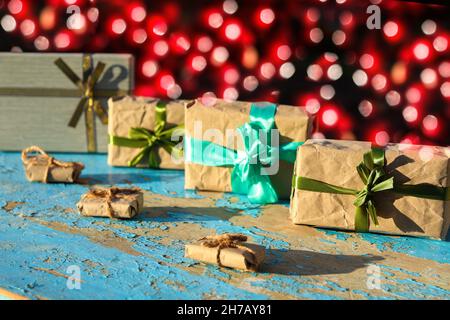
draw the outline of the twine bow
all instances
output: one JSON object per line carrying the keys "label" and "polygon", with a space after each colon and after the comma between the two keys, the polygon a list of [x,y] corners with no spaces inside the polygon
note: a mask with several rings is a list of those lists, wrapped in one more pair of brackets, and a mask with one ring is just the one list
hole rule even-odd
{"label": "twine bow", "polygon": [[[57,160],[53,157],[49,156],[43,149],[37,146],[32,146],[23,150],[21,154],[21,159],[24,165],[28,167],[37,164],[42,158],[46,162],[46,166],[42,182],[47,183],[50,169],[54,166],[62,167],[66,168],[71,167],[75,167],[76,171],[81,171],[84,167],[83,163],[75,162],[66,162]],[[29,157],[29,156],[30,153],[37,153],[40,155]]]}
{"label": "twine bow", "polygon": [[96,152],[97,149],[95,135],[95,115],[98,116],[103,124],[107,124],[108,120],[107,115],[97,98],[95,86],[100,77],[104,71],[106,65],[102,62],[98,62],[94,69],[91,55],[83,55],[82,68],[83,76],[81,80],[71,68],[65,63],[63,59],[59,58],[54,62],[57,67],[80,89],[81,98],[69,121],[68,126],[75,128],[77,125],[83,112],[85,113],[85,119],[87,139],[87,147],[89,152]]}
{"label": "twine bow", "polygon": [[318,192],[353,195],[357,197],[353,203],[355,207],[355,231],[360,232],[368,232],[370,227],[370,219],[378,227],[377,211],[374,200],[374,193],[389,190],[401,194],[414,197],[431,199],[448,200],[449,196],[448,188],[444,188],[428,184],[408,185],[403,185],[395,184],[394,177],[389,177],[385,171],[385,153],[383,149],[373,148],[363,155],[363,160],[356,168],[357,172],[365,186],[361,190],[357,190],[333,185],[320,181],[300,176],[293,176],[293,188],[310,191]]}
{"label": "twine bow", "polygon": [[183,150],[177,147],[178,141],[172,141],[172,136],[176,130],[177,131],[184,132],[184,126],[180,125],[168,129],[164,129],[166,125],[166,103],[159,101],[155,108],[155,113],[156,117],[155,122],[155,127],[153,131],[142,128],[131,128],[129,131],[128,138],[114,136],[110,136],[110,144],[133,148],[141,148],[141,150],[133,159],[129,161],[128,165],[133,167],[137,165],[146,157],[148,158],[148,164],[150,168],[159,168],[159,161],[157,151],[157,147],[160,146],[170,154],[178,158],[183,155]]}
{"label": "twine bow", "polygon": [[[98,188],[90,189],[88,193],[83,197],[86,199],[92,198],[95,199],[102,199],[106,206],[107,213],[108,217],[112,218],[116,218],[114,211],[112,207],[112,201],[119,199],[129,200],[133,200],[136,193],[141,190],[137,188],[124,188],[112,187],[110,188]],[[138,206],[137,211],[140,210]],[[139,206],[139,203],[136,204]]]}
{"label": "twine bow", "polygon": [[256,266],[256,255],[254,251],[247,247],[240,244],[247,241],[247,236],[240,234],[226,234],[209,236],[199,239],[201,245],[210,248],[218,248],[217,255],[217,263],[219,266],[223,266],[221,262],[220,255],[222,249],[231,248],[236,248],[240,249],[249,253],[251,261],[246,260],[247,267],[253,270]]}

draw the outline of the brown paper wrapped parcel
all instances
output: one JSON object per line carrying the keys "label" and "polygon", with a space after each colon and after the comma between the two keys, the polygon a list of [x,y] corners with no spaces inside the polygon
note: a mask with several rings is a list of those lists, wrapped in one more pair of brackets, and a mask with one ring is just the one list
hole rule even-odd
{"label": "brown paper wrapped parcel", "polygon": [[[176,100],[165,102],[154,98],[150,98],[126,96],[127,97],[112,98],[108,101],[109,109],[109,114],[108,131],[109,135],[108,158],[108,164],[114,166],[131,166],[146,167],[153,166],[148,157],[155,159],[155,167],[166,169],[184,169],[184,162],[181,154],[178,158],[174,152],[171,156],[168,148],[163,148],[161,143],[156,136],[153,142],[151,139],[154,135],[157,124],[157,114],[158,106],[162,106],[162,115],[164,123],[161,133],[169,132],[165,130],[178,130],[175,133],[181,136],[184,131],[183,127],[184,121],[184,101],[176,101]],[[147,142],[143,145],[129,146],[120,142],[125,139],[126,141],[130,136],[130,131],[137,128],[142,131],[146,137],[138,136],[137,140],[144,141],[140,138],[149,138],[150,143]],[[169,143],[177,146],[181,152],[182,148],[182,136],[178,141]],[[140,153],[144,153],[142,159],[139,159]],[[166,139],[170,140],[170,134]],[[173,129],[178,126],[180,129]]]}
{"label": "brown paper wrapped parcel", "polygon": [[[54,183],[73,183],[77,181],[84,167],[83,163],[77,162],[70,162],[58,160],[50,156],[43,150],[40,147],[32,146],[22,151],[22,161],[26,176],[28,180],[33,182]],[[34,156],[29,156],[30,153],[39,153]]]}
{"label": "brown paper wrapped parcel", "polygon": [[112,187],[110,188],[98,188],[92,189],[87,193],[83,195],[77,205],[79,212],[84,216],[107,217],[111,218],[128,219],[132,218],[138,214],[143,208],[143,192],[138,188],[124,188]]}
{"label": "brown paper wrapped parcel", "polygon": [[265,257],[265,251],[264,247],[250,243],[246,243],[247,237],[240,234],[223,234],[221,235],[209,236],[198,241],[200,242],[193,244],[189,244],[185,246],[185,257],[211,264],[216,264],[220,266],[249,271],[257,271],[259,268]]}
{"label": "brown paper wrapped parcel", "polygon": [[[238,128],[250,122],[255,105],[260,106],[275,107],[274,126],[279,132],[279,145],[291,143],[303,143],[311,133],[313,121],[303,108],[284,105],[275,105],[268,103],[255,103],[235,101],[230,102],[218,99],[210,103],[201,99],[197,99],[186,106],[185,126],[186,130],[185,137],[185,189],[191,189],[230,192],[234,191],[231,179],[234,166],[224,166],[206,165],[197,161],[192,161],[192,153],[196,151],[189,142],[202,140],[207,143],[213,143],[234,150],[244,150],[242,139],[238,133]],[[280,159],[279,168],[276,174],[268,176],[273,187],[279,199],[289,199],[293,167],[292,163]],[[209,133],[215,131],[221,133],[221,137]],[[295,149],[293,149],[292,157],[295,161]]]}
{"label": "brown paper wrapped parcel", "polygon": [[[442,147],[418,146],[395,144],[388,144],[384,149],[384,161],[383,166],[387,176],[378,180],[385,186],[390,182],[382,182],[392,176],[393,189],[374,186],[368,194],[363,191],[365,185],[356,168],[363,161],[370,162],[364,155],[372,150],[371,142],[320,140],[311,139],[298,149],[294,175],[294,181],[290,209],[290,216],[293,223],[345,230],[355,230],[355,218],[358,214],[354,203],[357,197],[369,196],[365,199],[371,201],[375,208],[375,215],[378,221],[378,226],[374,224],[368,211],[369,231],[397,235],[423,236],[440,239],[445,239],[450,224],[450,205],[448,188],[450,184],[449,175],[450,166],[448,149]],[[359,194],[341,194],[333,192],[313,192],[309,186],[298,189],[298,176],[316,180],[334,186],[356,190]],[[417,191],[417,185],[422,191],[418,192],[428,196],[413,196]],[[420,150],[426,150],[426,154]]]}

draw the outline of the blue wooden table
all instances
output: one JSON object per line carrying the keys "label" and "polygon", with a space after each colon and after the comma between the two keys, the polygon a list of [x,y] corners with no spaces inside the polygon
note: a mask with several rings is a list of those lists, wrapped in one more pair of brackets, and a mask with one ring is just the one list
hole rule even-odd
{"label": "blue wooden table", "polygon": [[[105,155],[56,155],[60,159],[85,162],[82,185],[39,184],[26,181],[18,153],[0,153],[0,297],[6,299],[18,298],[51,299],[286,299],[450,299],[450,242],[414,238],[340,232],[293,225],[288,221],[288,203],[260,207],[249,204],[244,197],[228,194],[187,191],[183,190],[183,172],[107,167]],[[226,232],[235,232],[247,234],[253,241],[267,247],[267,256],[260,273],[248,273],[201,264],[184,257],[184,245],[206,235]],[[135,185],[145,190],[145,211],[132,221],[81,217],[74,206],[91,185],[113,185],[123,186]]]}

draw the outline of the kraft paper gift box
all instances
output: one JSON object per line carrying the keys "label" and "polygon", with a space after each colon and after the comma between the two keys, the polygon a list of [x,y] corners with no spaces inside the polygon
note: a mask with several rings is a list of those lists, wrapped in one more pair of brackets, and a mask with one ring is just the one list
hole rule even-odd
{"label": "kraft paper gift box", "polygon": [[96,188],[92,189],[81,197],[80,201],[76,205],[82,216],[105,217],[123,219],[130,219],[140,213],[143,208],[143,192],[138,188],[124,188],[113,187],[109,188]]}
{"label": "kraft paper gift box", "polygon": [[[272,203],[280,199],[289,199],[291,186],[291,180],[296,147],[307,139],[312,130],[313,120],[303,108],[284,105],[276,105],[269,103],[257,103],[217,100],[210,103],[198,99],[186,105],[185,128],[185,189],[191,189],[227,192],[234,192],[248,195],[250,201],[254,203]],[[267,129],[275,134],[271,144],[275,145],[274,140],[278,140],[280,151],[277,171],[276,159],[264,162],[260,160],[268,155],[275,157],[279,155],[276,151],[266,147],[269,140],[263,136]],[[219,156],[209,154],[211,147]],[[254,128],[261,141],[255,140]],[[213,135],[212,132],[217,132],[220,136]],[[254,154],[255,150],[259,150],[260,154]],[[261,174],[265,169],[267,174]],[[246,176],[246,169],[250,176]],[[270,171],[266,170],[269,165]]]}
{"label": "kraft paper gift box", "polygon": [[383,149],[373,147],[370,142],[326,140],[309,140],[298,149],[293,182],[293,188],[289,215],[294,223],[336,229],[383,233],[397,235],[421,236],[439,239],[445,239],[450,224],[449,177],[449,148],[438,147],[389,144]]}
{"label": "kraft paper gift box", "polygon": [[[83,169],[84,169],[84,165],[79,162],[69,162],[57,160],[50,156],[40,148],[36,146],[32,146],[22,151],[22,160],[25,173],[27,179],[32,182],[55,183],[76,183]],[[29,156],[30,153],[37,153],[37,155]]]}
{"label": "kraft paper gift box", "polygon": [[247,271],[257,271],[265,258],[265,248],[256,244],[247,243],[247,237],[240,234],[223,234],[221,235],[209,236],[198,241],[198,243],[185,245],[185,257],[200,261],[205,263]]}
{"label": "kraft paper gift box", "polygon": [[184,133],[184,106],[186,102],[177,100],[167,101],[151,98],[126,96],[118,98],[112,98],[108,101],[109,109],[109,118],[108,131],[109,135],[108,158],[108,164],[114,166],[124,166],[155,167],[163,169],[184,169],[184,164],[182,152],[183,147],[182,140]]}
{"label": "kraft paper gift box", "polygon": [[133,56],[126,54],[44,53],[0,53],[0,124],[0,150],[18,151],[30,145],[38,145],[47,151],[76,152],[107,152],[107,101],[109,97],[129,93],[134,88],[134,61]]}

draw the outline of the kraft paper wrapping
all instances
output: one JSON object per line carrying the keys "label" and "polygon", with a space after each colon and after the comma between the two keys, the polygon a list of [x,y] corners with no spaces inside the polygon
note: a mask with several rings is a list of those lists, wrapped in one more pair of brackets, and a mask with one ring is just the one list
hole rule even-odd
{"label": "kraft paper wrapping", "polygon": [[74,162],[58,162],[66,164],[64,166],[60,166],[53,164],[49,165],[48,161],[48,157],[42,156],[36,156],[34,160],[24,164],[25,175],[29,181],[37,182],[52,183],[73,183],[77,181],[84,167],[82,164]]}
{"label": "kraft paper wrapping", "polygon": [[[112,215],[114,218],[125,219],[130,219],[139,214],[143,207],[143,192],[136,192],[136,193],[126,198],[128,199],[118,198],[119,199],[114,198],[110,203],[112,211]],[[108,204],[104,198],[92,198],[88,197],[85,193],[77,204],[78,211],[84,216],[105,217],[110,217],[108,213]]]}
{"label": "kraft paper wrapping", "polygon": [[[218,99],[213,105],[204,105],[200,98],[191,103],[187,104],[185,120],[186,135],[193,138],[213,142],[225,146],[242,145],[236,142],[236,129],[249,121],[251,102],[233,101],[229,102]],[[279,105],[275,117],[275,124],[280,133],[279,145],[294,141],[304,141],[312,134],[313,120],[303,108],[284,105]],[[232,168],[207,166],[186,162],[185,167],[185,188],[190,189],[231,192],[231,176]],[[276,190],[280,199],[289,199],[291,188],[291,183],[293,168],[293,164],[280,160],[278,174],[270,176],[272,183]],[[212,135],[204,135],[205,131],[211,129],[216,129],[223,133],[227,130],[234,132],[234,140],[229,141],[229,136],[225,135],[219,140]]]}
{"label": "kraft paper wrapping", "polygon": [[[220,259],[222,266],[247,271],[257,271],[259,268],[265,257],[265,251],[264,247],[255,244],[247,243],[242,243],[241,246],[251,249],[256,254],[254,255],[243,249],[237,248],[223,248],[220,252]],[[185,246],[185,257],[211,264],[217,264],[217,260],[218,248],[216,247],[212,248],[204,246],[200,244],[189,244]]]}
{"label": "kraft paper wrapping", "polygon": [[[375,193],[374,197],[380,226],[375,226],[371,221],[370,232],[384,233],[398,235],[423,236],[440,239],[445,239],[450,221],[450,201],[432,200],[402,195],[389,191]],[[356,170],[356,166],[363,160],[363,154],[371,149],[371,144],[367,142],[327,140],[313,140],[308,141],[298,149],[294,175],[302,176],[338,186],[360,190],[364,185]],[[448,149],[441,147],[426,147],[427,153],[419,153],[423,146],[409,146],[397,144],[390,144],[385,148],[386,166],[386,171],[393,176],[396,183],[408,184],[412,185],[416,184],[427,183],[442,187],[450,186],[449,175],[449,162]],[[354,230],[355,207],[353,203],[355,196],[338,194],[323,193],[301,190],[293,190],[290,211],[291,218],[294,223],[335,229]]]}
{"label": "kraft paper wrapping", "polygon": [[[108,132],[110,136],[128,137],[129,129],[142,127],[148,130],[154,130],[155,126],[155,109],[158,99],[153,98],[135,97],[127,96],[120,98],[112,98],[108,101],[109,109],[109,115]],[[134,158],[142,149],[117,146],[110,144],[108,146],[108,164],[114,166],[128,166],[128,162]],[[173,100],[167,103],[166,119],[167,123],[166,127],[167,129],[184,123],[184,101]],[[184,163],[183,159],[172,160],[171,156],[167,151],[160,147],[156,147],[160,163],[159,167],[163,169],[173,169],[184,170]],[[148,167],[148,163],[145,158],[137,167]]]}

